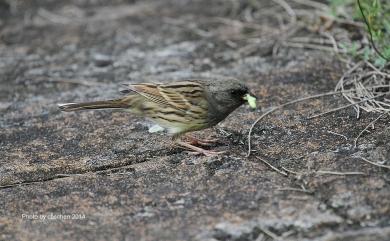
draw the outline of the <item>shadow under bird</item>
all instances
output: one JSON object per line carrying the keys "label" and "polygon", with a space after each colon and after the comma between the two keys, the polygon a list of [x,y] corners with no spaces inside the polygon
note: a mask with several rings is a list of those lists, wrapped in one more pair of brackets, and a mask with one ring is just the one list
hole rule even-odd
{"label": "shadow under bird", "polygon": [[166,84],[145,83],[131,84],[125,84],[126,89],[120,92],[127,94],[117,99],[78,103],[73,103],[59,104],[59,108],[63,111],[72,111],[96,109],[123,109],[132,113],[149,119],[158,125],[166,129],[169,134],[173,136],[173,140],[179,145],[190,150],[209,156],[223,153],[203,149],[193,144],[203,145],[210,143],[212,140],[199,140],[194,137],[189,136],[191,142],[182,141],[180,137],[184,134],[189,132],[201,130],[214,126],[223,120],[237,108],[247,101],[252,108],[256,107],[256,99],[249,89],[243,82],[236,79],[196,79],[192,80],[177,81]]}

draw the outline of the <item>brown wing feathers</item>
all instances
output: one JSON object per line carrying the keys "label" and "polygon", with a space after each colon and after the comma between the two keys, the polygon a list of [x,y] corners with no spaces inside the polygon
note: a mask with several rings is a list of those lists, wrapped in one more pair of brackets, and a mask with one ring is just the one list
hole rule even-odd
{"label": "brown wing feathers", "polygon": [[128,85],[129,90],[133,91],[143,96],[149,100],[153,102],[175,108],[182,111],[186,112],[191,109],[192,103],[187,99],[194,99],[198,98],[203,97],[204,90],[201,84],[195,82],[189,81],[181,81],[174,84],[148,84],[150,83],[134,84]]}
{"label": "brown wing feathers", "polygon": [[[168,107],[171,107],[184,113],[197,112],[203,112],[208,106],[203,105],[202,100],[204,96],[204,89],[200,83],[189,81],[181,81],[173,84],[154,84],[146,83],[126,85],[128,89],[120,91],[123,93],[127,93],[134,92],[144,97],[148,100],[157,104]],[[135,107],[133,102],[137,102],[138,104],[143,100],[139,98],[140,96],[130,94],[122,98],[112,100],[77,103],[73,103],[59,104],[59,108],[64,111],[72,111],[88,109],[121,108],[128,108]]]}

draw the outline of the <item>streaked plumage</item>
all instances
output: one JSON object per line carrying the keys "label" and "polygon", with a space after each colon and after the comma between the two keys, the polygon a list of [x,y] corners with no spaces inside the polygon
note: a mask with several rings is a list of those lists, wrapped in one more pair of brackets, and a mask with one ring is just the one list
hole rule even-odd
{"label": "streaked plumage", "polygon": [[130,84],[126,85],[127,89],[121,92],[128,95],[121,98],[111,100],[80,103],[71,103],[58,105],[62,111],[70,111],[90,109],[119,108],[147,118],[167,129],[169,133],[175,136],[188,132],[204,129],[215,125],[227,117],[233,111],[245,102],[244,96],[249,93],[247,86],[241,81],[234,79],[221,79],[217,80],[190,80],[178,81],[167,84],[156,84],[150,83]]}

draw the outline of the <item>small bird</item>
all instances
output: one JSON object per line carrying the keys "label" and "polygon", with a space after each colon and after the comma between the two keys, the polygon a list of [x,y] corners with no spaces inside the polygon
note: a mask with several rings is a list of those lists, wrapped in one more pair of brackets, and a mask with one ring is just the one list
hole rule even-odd
{"label": "small bird", "polygon": [[[145,117],[155,123],[167,130],[168,133],[173,136],[173,140],[179,145],[201,154],[208,156],[216,155],[222,153],[203,149],[187,142],[182,141],[179,137],[186,133],[201,130],[214,126],[223,120],[232,112],[247,101],[252,108],[256,108],[254,95],[250,92],[248,87],[242,82],[236,79],[228,78],[230,79],[198,79],[177,81],[166,84],[145,83],[131,84],[125,84],[126,89],[121,91],[125,96],[117,99],[79,103],[74,103],[58,104],[59,108],[63,111],[73,111],[93,109],[104,109],[108,108],[119,109],[123,109],[137,115]],[[199,144],[204,144],[209,141],[200,141],[193,137],[189,138]]]}

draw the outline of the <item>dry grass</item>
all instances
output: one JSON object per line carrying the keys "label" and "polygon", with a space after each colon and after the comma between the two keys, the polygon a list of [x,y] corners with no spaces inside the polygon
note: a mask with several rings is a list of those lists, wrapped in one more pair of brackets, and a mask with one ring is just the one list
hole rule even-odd
{"label": "dry grass", "polygon": [[[390,111],[390,74],[384,70],[380,70],[370,63],[365,61],[361,61],[356,64],[345,73],[336,86],[336,91],[342,91],[345,99],[352,103],[356,104],[354,107],[359,118],[360,109],[368,112],[389,113]],[[370,99],[370,100],[357,104],[356,103],[365,99]],[[378,96],[382,96],[379,98],[374,98]]]}
{"label": "dry grass", "polygon": [[358,119],[362,110],[371,113],[378,113],[379,115],[370,123],[359,134],[354,140],[354,146],[356,147],[357,142],[364,132],[377,121],[384,116],[390,114],[390,63],[380,69],[367,61],[357,61],[355,57],[345,49],[345,44],[350,44],[354,41],[352,36],[358,34],[363,37],[359,42],[355,55],[363,55],[364,47],[368,42],[364,23],[352,19],[352,17],[344,18],[333,17],[330,13],[330,7],[324,4],[315,1],[307,0],[295,0],[291,1],[277,0],[273,0],[279,8],[269,9],[268,14],[272,11],[274,16],[281,15],[283,10],[289,18],[285,17],[288,24],[280,27],[284,30],[286,26],[290,29],[286,34],[282,34],[276,42],[273,48],[273,55],[277,54],[279,49],[283,47],[292,48],[299,48],[330,52],[335,54],[346,66],[346,71],[337,84],[335,88],[335,92],[326,93],[297,99],[276,107],[265,113],[254,122],[251,127],[248,136],[248,149],[247,158],[251,152],[251,135],[254,128],[258,123],[268,115],[291,104],[326,95],[331,95],[339,93],[349,102],[349,104],[309,117],[309,119],[319,117],[350,107],[354,107]]}

